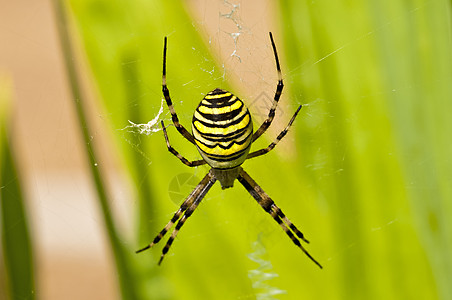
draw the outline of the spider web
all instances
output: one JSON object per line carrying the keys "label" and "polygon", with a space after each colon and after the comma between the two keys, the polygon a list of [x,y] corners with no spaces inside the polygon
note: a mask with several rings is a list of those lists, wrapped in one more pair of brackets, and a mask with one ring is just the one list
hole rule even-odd
{"label": "spider web", "polygon": [[163,99],[162,98],[159,111],[153,119],[146,123],[135,123],[130,120],[127,121],[131,124],[130,125],[125,127],[126,128],[120,129],[122,130],[136,134],[143,135],[149,135],[151,134],[162,130],[159,123],[161,114],[163,113],[165,100]]}

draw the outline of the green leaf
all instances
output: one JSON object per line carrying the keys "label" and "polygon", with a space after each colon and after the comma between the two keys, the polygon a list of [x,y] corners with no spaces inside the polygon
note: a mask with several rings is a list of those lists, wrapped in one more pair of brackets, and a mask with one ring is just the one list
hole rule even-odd
{"label": "green leaf", "polygon": [[88,121],[87,109],[88,105],[84,91],[82,91],[78,72],[75,64],[73,58],[75,52],[70,37],[70,32],[67,15],[66,8],[64,1],[54,0],[54,6],[59,32],[59,36],[64,56],[65,64],[72,95],[74,106],[78,119],[80,129],[86,148],[85,148],[91,174],[91,179],[96,189],[98,199],[101,209],[105,227],[115,261],[118,275],[118,279],[121,293],[124,299],[138,299],[139,292],[137,288],[133,269],[128,255],[123,247],[122,240],[114,220],[110,203],[110,198],[105,186],[106,179],[103,174],[99,169],[97,162],[98,160],[96,151],[91,140],[92,134],[92,130],[91,125]]}
{"label": "green leaf", "polygon": [[[34,266],[33,253],[33,249],[29,231],[29,221],[27,216],[25,199],[22,189],[22,180],[18,172],[16,159],[14,151],[12,150],[9,119],[10,93],[10,87],[6,82],[3,77],[0,77],[0,212],[2,243],[2,251],[5,269],[7,291],[10,299],[35,299]],[[6,284],[1,283],[2,287]]]}
{"label": "green leaf", "polygon": [[323,250],[330,263],[325,264],[326,273],[333,273],[327,289],[320,291],[322,298],[373,299],[404,299],[433,298],[450,299],[452,290],[448,282],[452,275],[451,192],[452,166],[450,162],[452,122],[452,89],[448,79],[452,77],[452,63],[450,37],[450,1],[424,2],[377,1],[317,2],[281,1],[281,18],[286,41],[286,55],[289,66],[287,80],[293,98],[307,102],[298,146],[302,155],[300,175],[309,179],[317,194],[318,204],[322,203],[327,219],[331,220],[330,239]]}

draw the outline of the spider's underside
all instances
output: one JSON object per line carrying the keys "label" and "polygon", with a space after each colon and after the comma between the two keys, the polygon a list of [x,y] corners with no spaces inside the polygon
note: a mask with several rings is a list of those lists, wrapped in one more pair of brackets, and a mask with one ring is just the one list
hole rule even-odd
{"label": "spider's underside", "polygon": [[279,141],[285,136],[301,108],[300,105],[286,127],[268,147],[249,153],[252,143],[264,133],[270,125],[275,115],[275,111],[283,89],[283,84],[280,66],[275,44],[271,33],[269,34],[275,58],[278,75],[278,82],[272,106],[266,119],[260,127],[254,133],[250,114],[244,103],[230,92],[218,88],[208,93],[202,100],[194,112],[192,123],[192,133],[191,135],[179,121],[172,103],[166,83],[166,65],[167,37],[164,41],[162,88],[163,94],[171,114],[173,123],[179,132],[190,142],[195,145],[202,156],[202,160],[189,161],[180,154],[171,146],[163,121],[161,123],[168,150],[186,165],[192,167],[207,164],[212,168],[210,170],[182,204],[168,223],[148,246],[136,251],[138,253],[150,248],[161,240],[164,236],[177,221],[176,226],[163,249],[159,265],[167,253],[180,229],[191,215],[216,181],[219,181],[223,189],[232,187],[236,178],[262,207],[278,223],[293,242],[297,246],[316,264],[321,268],[323,267],[309,254],[300,241],[308,242],[303,235],[274,202],[250,176],[242,169],[241,164],[247,159],[263,155],[272,150]]}

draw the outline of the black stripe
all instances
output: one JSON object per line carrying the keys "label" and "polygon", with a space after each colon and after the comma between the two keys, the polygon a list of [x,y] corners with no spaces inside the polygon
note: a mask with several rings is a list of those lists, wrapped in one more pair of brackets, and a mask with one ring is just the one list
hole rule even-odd
{"label": "black stripe", "polygon": [[222,121],[231,120],[233,119],[240,114],[243,110],[243,103],[242,101],[240,107],[229,112],[218,114],[209,114],[203,113],[199,110],[200,104],[196,110],[200,115],[204,117],[204,118],[214,122],[217,121]]}
{"label": "black stripe", "polygon": [[231,102],[229,101],[232,97],[233,96],[228,96],[230,97],[226,97],[217,99],[202,99],[208,102],[208,104],[205,104],[201,102],[199,106],[205,106],[208,108],[222,108],[228,106],[234,105],[237,101],[239,101],[243,103],[240,99],[236,98],[235,100]]}
{"label": "black stripe", "polygon": [[218,138],[206,137],[203,135],[201,135],[204,139],[209,141],[212,142],[222,142],[222,143],[231,141],[239,139],[242,135],[243,136],[244,131],[248,128],[244,128],[244,130],[239,130],[242,132],[229,137],[225,137],[221,135],[218,136]]}
{"label": "black stripe", "polygon": [[[194,117],[193,118],[192,123],[194,124],[195,121],[197,121],[204,125],[204,126],[212,128],[226,128],[237,124],[241,122],[247,115],[250,116],[250,115],[248,111],[239,118],[229,123],[223,124],[213,124],[204,122]],[[251,116],[249,119],[249,121],[245,127],[248,126],[251,121]],[[226,121],[228,120],[223,120]]]}
{"label": "black stripe", "polygon": [[217,155],[209,154],[201,150],[207,156],[213,160],[217,161],[218,162],[226,162],[235,160],[241,157],[247,151],[247,147],[246,149],[240,151],[229,155]]}
{"label": "black stripe", "polygon": [[216,95],[228,93],[227,91],[219,88],[218,88],[214,89],[215,90],[209,92],[207,95]]}
{"label": "black stripe", "polygon": [[237,130],[226,134],[221,134],[205,133],[201,133],[194,125],[194,129],[201,135],[205,138],[209,140],[210,140],[209,137],[213,139],[218,140],[224,138],[233,138],[237,135],[241,135],[242,133],[248,129],[248,125],[243,128]]}
{"label": "black stripe", "polygon": [[233,144],[242,145],[246,142],[247,142],[247,139],[252,135],[252,131],[248,136],[241,141],[234,141],[225,146],[221,145],[220,143],[216,143],[212,145],[210,145],[206,144],[199,140],[195,138],[196,141],[202,144],[207,147],[212,149],[218,146],[223,149],[229,149],[231,148]]}
{"label": "black stripe", "polygon": [[[229,100],[230,99],[235,96],[231,93],[227,92],[219,94],[207,94],[203,99],[209,102],[213,102]],[[214,96],[215,97],[210,97],[210,96]]]}

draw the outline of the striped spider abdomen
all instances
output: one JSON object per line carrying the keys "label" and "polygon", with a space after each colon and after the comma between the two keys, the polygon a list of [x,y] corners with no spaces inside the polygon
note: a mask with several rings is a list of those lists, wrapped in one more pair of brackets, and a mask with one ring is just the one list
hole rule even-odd
{"label": "striped spider abdomen", "polygon": [[242,101],[231,93],[221,89],[215,89],[207,94],[199,104],[194,113],[192,123],[192,131],[196,145],[202,157],[212,168],[219,169],[232,169],[242,164],[245,160],[249,152],[252,140],[253,132],[253,125],[249,111]]}

